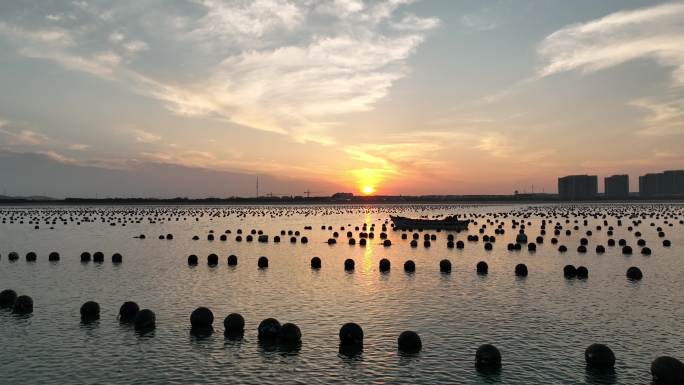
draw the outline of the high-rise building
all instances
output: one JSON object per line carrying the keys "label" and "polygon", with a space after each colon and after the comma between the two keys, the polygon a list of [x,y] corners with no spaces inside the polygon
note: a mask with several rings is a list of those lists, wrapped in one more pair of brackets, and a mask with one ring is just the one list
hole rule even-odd
{"label": "high-rise building", "polygon": [[684,170],[670,170],[662,173],[650,173],[639,177],[639,192],[640,196],[645,197],[671,196],[684,195]]}
{"label": "high-rise building", "polygon": [[565,200],[579,200],[592,199],[596,197],[598,193],[598,180],[597,176],[583,175],[570,175],[558,179],[558,190],[560,199]]}
{"label": "high-rise building", "polygon": [[609,198],[627,198],[629,195],[629,175],[613,175],[604,179],[605,185],[605,196]]}

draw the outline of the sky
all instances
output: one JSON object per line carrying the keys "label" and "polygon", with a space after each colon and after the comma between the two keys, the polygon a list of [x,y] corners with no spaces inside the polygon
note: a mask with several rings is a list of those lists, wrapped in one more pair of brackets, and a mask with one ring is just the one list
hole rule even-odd
{"label": "sky", "polygon": [[338,191],[390,195],[469,194],[510,194],[514,192],[557,192],[557,177],[572,174],[597,174],[602,192],[604,175],[629,174],[632,191],[637,191],[637,176],[650,172],[684,168],[684,2],[585,0],[373,0],[233,0],[166,0],[72,1],[0,1],[0,194],[64,197],[203,197],[254,196],[258,176],[261,195],[328,195]]}

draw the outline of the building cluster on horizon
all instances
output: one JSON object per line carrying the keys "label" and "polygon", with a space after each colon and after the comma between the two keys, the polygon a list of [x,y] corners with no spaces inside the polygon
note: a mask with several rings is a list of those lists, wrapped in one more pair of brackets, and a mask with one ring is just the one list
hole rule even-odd
{"label": "building cluster on horizon", "polygon": [[[650,173],[639,177],[639,196],[645,198],[674,197],[679,197],[684,196],[684,170],[671,170],[660,173]],[[595,175],[570,175],[558,178],[558,192],[560,200],[583,200],[596,198],[600,196],[598,192],[598,177]],[[625,174],[605,177],[604,197],[614,199],[624,199],[630,197],[629,186],[629,176]]]}

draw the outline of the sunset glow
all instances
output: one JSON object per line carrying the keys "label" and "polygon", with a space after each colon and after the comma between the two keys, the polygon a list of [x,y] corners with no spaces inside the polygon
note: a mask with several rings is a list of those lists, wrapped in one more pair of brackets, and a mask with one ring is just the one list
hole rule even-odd
{"label": "sunset glow", "polygon": [[[684,85],[682,52],[684,3],[638,0],[627,2],[554,2],[548,7],[522,6],[520,2],[444,1],[179,1],[160,8],[156,2],[5,1],[0,8],[0,55],[3,86],[0,90],[0,164],[4,165],[7,195],[204,197],[213,196],[255,196],[255,175],[260,179],[260,193],[277,196],[328,195],[351,190],[361,194],[405,195],[460,194],[510,194],[519,191],[556,193],[558,176],[589,173],[598,175],[629,174],[632,191],[637,191],[639,174],[684,167]],[[545,20],[520,30],[521,20]],[[151,26],[149,14],[159,21]]]}
{"label": "sunset glow", "polygon": [[376,191],[374,187],[367,185],[362,188],[362,193],[365,195],[371,195]]}

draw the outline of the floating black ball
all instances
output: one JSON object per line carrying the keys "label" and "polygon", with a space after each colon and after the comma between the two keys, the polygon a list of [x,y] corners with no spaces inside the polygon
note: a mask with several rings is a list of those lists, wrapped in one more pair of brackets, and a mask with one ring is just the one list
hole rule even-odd
{"label": "floating black ball", "polygon": [[628,269],[626,273],[627,278],[631,280],[640,280],[643,278],[643,274],[641,270],[637,267],[633,266],[629,268]]}
{"label": "floating black ball", "polygon": [[490,242],[486,242],[484,245],[484,249],[487,250],[492,250],[493,248],[493,246]]}
{"label": "floating black ball", "polygon": [[524,264],[519,264],[515,266],[515,275],[521,277],[526,277],[528,274],[528,270],[526,265]]}
{"label": "floating black ball", "polygon": [[14,303],[12,313],[20,315],[27,315],[33,313],[33,301],[31,297],[24,295],[22,295],[17,297]]}
{"label": "floating black ball", "polygon": [[341,328],[339,332],[340,342],[340,346],[363,346],[363,338],[364,334],[362,328],[358,324],[354,323],[345,323]]}
{"label": "floating black ball", "polygon": [[497,369],[501,367],[501,355],[498,349],[494,346],[490,344],[486,344],[479,347],[476,352],[476,367],[479,369]]}
{"label": "floating black ball", "polygon": [[28,262],[32,262],[36,261],[37,257],[36,253],[34,252],[28,252],[26,255],[26,261]]}
{"label": "floating black ball", "polygon": [[391,265],[389,260],[385,258],[384,258],[380,260],[379,264],[379,268],[380,272],[389,272],[390,270],[390,265]]}
{"label": "floating black ball", "polygon": [[605,253],[605,247],[602,245],[597,245],[596,248],[596,253],[599,254]]}
{"label": "floating black ball", "polygon": [[643,247],[641,250],[641,254],[644,255],[651,255],[651,249],[648,247]]}
{"label": "floating black ball", "polygon": [[584,279],[588,278],[588,275],[589,273],[587,268],[583,266],[579,266],[576,270],[577,278]]}
{"label": "floating black ball", "polygon": [[558,251],[562,253],[566,252],[567,251],[567,247],[565,245],[561,245],[560,247],[559,245]]}
{"label": "floating black ball", "polygon": [[233,255],[229,255],[227,258],[227,262],[228,266],[235,266],[239,263],[238,262],[237,256]]}
{"label": "floating black ball", "polygon": [[235,313],[230,313],[224,320],[224,324],[225,334],[230,335],[238,335],[244,332],[245,321],[242,315]]}
{"label": "floating black ball", "polygon": [[671,245],[671,241],[666,239],[665,241],[664,239],[662,243],[664,247],[670,247]]}
{"label": "floating black ball", "polygon": [[566,265],[563,269],[564,276],[567,278],[575,278],[577,275],[577,271],[574,265]]}
{"label": "floating black ball", "polygon": [[258,326],[258,339],[261,341],[270,341],[268,342],[276,341],[280,333],[281,325],[276,319],[272,318],[267,318],[262,321]]}
{"label": "floating black ball", "polygon": [[15,261],[17,261],[19,258],[19,254],[16,252],[10,252],[8,255],[8,260],[12,262]]}
{"label": "floating black ball", "polygon": [[630,255],[632,254],[632,250],[631,246],[627,246],[627,245],[622,247],[622,253],[626,255]]}
{"label": "floating black ball", "polygon": [[587,366],[595,368],[610,368],[614,367],[615,361],[615,356],[612,350],[607,346],[603,344],[593,344],[586,348],[585,353],[585,359]]}
{"label": "floating black ball", "polygon": [[207,256],[207,264],[211,267],[217,266],[218,264],[218,259],[219,261],[218,255],[217,255],[213,253]]}
{"label": "floating black ball", "polygon": [[59,253],[55,252],[51,252],[48,257],[48,260],[52,262],[55,262],[60,260],[60,256]]}
{"label": "floating black ball", "polygon": [[412,273],[415,272],[416,266],[415,267],[415,262],[411,260],[409,260],[404,263],[404,271],[408,273]]}
{"label": "floating black ball", "polygon": [[152,330],[156,327],[156,317],[154,312],[148,309],[144,309],[139,311],[136,315],[134,319],[134,323],[135,329],[142,332]]}
{"label": "floating black ball", "polygon": [[476,268],[477,273],[482,275],[486,275],[488,272],[488,265],[486,262],[482,261],[481,261],[477,263]]}
{"label": "floating black ball", "polygon": [[105,262],[104,261],[104,255],[103,253],[98,251],[98,252],[93,253],[93,261],[99,263]]}
{"label": "floating black ball", "polygon": [[297,345],[301,344],[301,336],[302,336],[300,328],[296,324],[290,323],[286,323],[281,326],[279,334],[279,343],[286,345]]}
{"label": "floating black ball", "polygon": [[662,356],[657,358],[652,362],[650,371],[656,384],[684,384],[684,365],[682,362],[675,358],[667,356]]}
{"label": "floating black ball", "polygon": [[192,312],[190,317],[191,327],[194,330],[211,330],[213,327],[214,316],[210,309],[203,307],[199,307]]}
{"label": "floating black ball", "polygon": [[125,323],[129,323],[134,322],[136,316],[140,310],[138,305],[134,302],[128,301],[122,304],[119,310],[119,318],[120,322]]}
{"label": "floating black ball", "polygon": [[442,259],[439,264],[440,272],[443,273],[450,273],[452,268],[452,265],[450,261],[446,259]]}
{"label": "floating black ball", "polygon": [[193,266],[199,265],[198,264],[198,259],[197,255],[192,254],[194,255],[189,255],[187,261],[188,261],[188,265]]}
{"label": "floating black ball", "polygon": [[461,240],[460,240],[456,242],[456,248],[459,249],[463,249],[464,247],[464,242]]}
{"label": "floating black ball", "polygon": [[7,289],[0,292],[0,308],[12,308],[17,298],[17,293],[11,289]]}
{"label": "floating black ball", "polygon": [[535,252],[537,248],[537,247],[536,243],[528,243],[527,248],[528,246],[528,251],[533,252]]}
{"label": "floating black ball", "polygon": [[262,256],[258,259],[258,263],[257,264],[259,269],[264,269],[268,267],[268,258],[264,256]]}
{"label": "floating black ball", "polygon": [[353,271],[355,267],[355,263],[354,260],[350,259],[346,259],[344,263],[344,269],[347,271]]}
{"label": "floating black ball", "polygon": [[122,262],[122,255],[118,253],[116,253],[112,255],[112,263],[117,264],[123,263]]}
{"label": "floating black ball", "polygon": [[398,340],[398,350],[405,353],[418,353],[422,348],[422,342],[419,336],[416,332],[412,331],[404,331],[399,335]]}
{"label": "floating black ball", "polygon": [[80,309],[81,320],[84,322],[89,322],[97,320],[100,318],[100,307],[98,303],[93,301],[88,301],[83,304]]}
{"label": "floating black ball", "polygon": [[314,269],[320,269],[321,267],[321,259],[318,257],[313,257],[310,262],[311,268]]}

